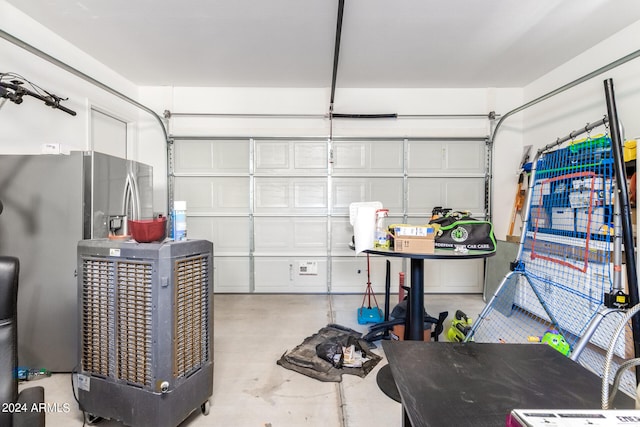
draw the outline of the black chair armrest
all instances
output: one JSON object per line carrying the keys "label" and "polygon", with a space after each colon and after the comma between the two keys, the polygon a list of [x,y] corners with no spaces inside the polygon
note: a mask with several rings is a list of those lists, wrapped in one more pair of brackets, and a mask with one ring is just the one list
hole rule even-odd
{"label": "black chair armrest", "polygon": [[13,427],[45,427],[45,408],[41,407],[40,404],[45,402],[44,397],[44,388],[40,386],[36,386],[23,389],[18,396],[18,403],[23,407],[27,408],[27,412],[21,412],[13,414]]}

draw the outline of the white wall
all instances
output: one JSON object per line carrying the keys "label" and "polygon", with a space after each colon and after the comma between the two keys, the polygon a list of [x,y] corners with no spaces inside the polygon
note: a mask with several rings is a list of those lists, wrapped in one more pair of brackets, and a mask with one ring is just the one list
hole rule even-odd
{"label": "white wall", "polygon": [[[541,147],[582,127],[587,123],[601,119],[607,112],[604,88],[604,81],[609,78],[613,80],[618,116],[623,126],[625,139],[640,137],[640,58],[636,58],[612,70],[595,77],[590,80],[536,105],[517,115],[524,116],[525,125],[523,136],[525,144],[532,144],[536,147]],[[525,100],[530,101],[614,61],[640,49],[640,22],[636,22],[613,36],[566,63],[524,88]],[[595,135],[603,132],[603,128],[599,127],[592,132]]]}
{"label": "white wall", "polygon": [[[308,136],[328,138],[331,130],[329,120],[325,116],[329,110],[330,88],[295,89],[291,88],[192,88],[146,87],[141,89],[141,102],[157,111],[169,110],[173,113],[272,114],[299,114],[319,116],[314,118],[174,117],[170,120],[169,130],[172,135],[181,136],[303,137]],[[439,114],[487,114],[491,111],[503,113],[522,104],[522,90],[486,88],[466,89],[338,89],[336,89],[334,113],[369,114],[395,113],[401,116]],[[364,137],[489,136],[491,123],[485,119],[399,119],[374,120],[334,119],[332,132],[334,137]],[[501,137],[495,144],[494,197],[494,220],[497,238],[505,239],[517,180],[517,170],[521,152],[521,118],[514,118],[502,128]],[[140,146],[145,146],[145,134],[140,137]]]}
{"label": "white wall", "polygon": [[[61,111],[51,109],[35,98],[25,97],[23,103],[19,105],[7,102],[0,112],[0,120],[3,124],[2,135],[2,152],[39,153],[41,142],[56,142],[67,145],[71,149],[88,149],[88,106],[92,104],[129,120],[137,118],[137,112],[132,107],[101,90],[4,39],[0,39],[0,72],[14,72],[60,96],[70,97],[63,105],[77,112],[77,116],[73,117]],[[3,1],[0,1],[0,26],[4,31],[85,73],[133,97],[137,97],[137,88],[131,83],[127,81]]]}
{"label": "white wall", "polygon": [[[292,114],[326,116],[329,109],[329,88],[239,88],[147,87],[141,89],[141,101],[157,110],[169,110],[173,113],[264,114]],[[442,114],[487,114],[494,109],[517,105],[522,100],[517,91],[509,89],[336,89],[334,113],[372,114],[395,113],[399,115]],[[174,135],[211,135],[213,128],[217,136],[330,136],[330,123],[326,117],[302,118],[284,118],[172,117],[169,131]],[[488,121],[483,119],[400,119],[356,120],[333,119],[333,136],[389,136],[400,137],[461,135],[466,136],[488,135],[489,130]]]}
{"label": "white wall", "polygon": [[[522,133],[523,122],[521,117],[508,118],[501,126],[499,132],[493,143],[493,185],[491,197],[493,210],[492,215],[495,237],[500,240],[505,240],[508,233],[516,191],[518,184],[519,169],[523,146]],[[504,115],[511,110],[523,104],[522,89],[502,89],[496,101],[496,113]],[[513,234],[517,234],[518,229],[516,227]]]}
{"label": "white wall", "polygon": [[[162,186],[166,186],[166,175],[165,162],[155,162],[155,151],[165,152],[164,137],[154,135],[146,139],[143,149],[138,145],[138,131],[146,131],[148,126],[160,129],[159,125],[145,123],[141,126],[138,122],[146,114],[129,103],[4,39],[0,37],[0,72],[14,72],[59,96],[70,98],[61,104],[77,113],[74,117],[46,106],[43,102],[31,97],[24,97],[23,103],[19,105],[7,101],[0,110],[0,154],[38,154],[42,152],[42,143],[59,143],[64,151],[91,149],[90,138],[90,111],[92,107],[130,123],[130,134],[127,157],[154,165],[154,178]],[[34,21],[26,15],[0,0],[0,27],[5,32],[61,61],[134,100],[138,98],[138,87]],[[163,211],[164,202],[163,193],[159,192],[155,197],[155,211]]]}
{"label": "white wall", "polygon": [[[524,131],[524,142],[539,147],[552,142],[558,137],[562,137],[590,122],[600,119],[607,113],[603,80],[613,78],[618,113],[625,129],[627,138],[640,136],[640,57],[610,71],[593,78],[586,82],[538,104],[523,112],[525,126]],[[637,22],[549,73],[524,88],[525,100],[532,100],[639,49],[640,31],[640,22]]]}
{"label": "white wall", "polygon": [[[601,119],[607,112],[606,107],[603,81],[611,77],[614,81],[618,113],[625,129],[627,138],[640,136],[640,57],[527,109],[506,119],[496,135],[494,142],[496,156],[494,162],[496,168],[494,172],[494,220],[496,227],[496,235],[502,238],[505,225],[509,223],[511,213],[509,204],[514,202],[516,172],[523,145],[534,145],[533,155],[538,148],[565,136],[588,123]],[[523,88],[523,104],[550,92],[640,48],[640,22],[637,22]],[[496,110],[503,113],[508,112],[508,108]],[[602,128],[594,130],[594,134],[601,132]]]}

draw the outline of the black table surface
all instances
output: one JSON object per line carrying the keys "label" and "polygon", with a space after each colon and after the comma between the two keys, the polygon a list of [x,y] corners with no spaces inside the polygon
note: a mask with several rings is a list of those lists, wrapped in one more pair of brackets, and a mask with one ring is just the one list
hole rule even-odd
{"label": "black table surface", "polygon": [[[504,426],[507,415],[514,409],[601,409],[601,378],[549,346],[542,344],[461,343],[402,341],[386,341],[382,344],[402,400],[404,410],[413,427],[430,426],[474,426]],[[615,407],[619,409],[634,408],[635,402],[620,391],[616,397]]]}
{"label": "black table surface", "polygon": [[419,259],[469,259],[486,258],[494,255],[496,253],[494,252],[474,250],[470,250],[467,252],[457,252],[451,249],[435,249],[434,253],[425,254],[397,252],[391,249],[365,249],[363,252],[375,255],[381,255],[386,256]]}

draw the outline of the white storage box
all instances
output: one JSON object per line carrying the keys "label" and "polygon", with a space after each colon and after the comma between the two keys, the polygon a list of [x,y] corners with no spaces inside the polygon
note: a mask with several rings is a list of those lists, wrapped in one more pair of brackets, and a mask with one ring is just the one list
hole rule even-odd
{"label": "white storage box", "polygon": [[590,178],[577,179],[573,180],[572,185],[574,190],[584,190],[591,191],[592,182],[593,184],[593,190],[595,191],[604,189],[603,184],[603,177],[593,177],[595,178],[588,177]]}
{"label": "white storage box", "polygon": [[573,232],[575,231],[575,210],[572,208],[556,207],[558,208],[553,208],[552,212],[551,225],[554,230],[570,231]]}
{"label": "white storage box", "polygon": [[532,200],[532,205],[538,205],[542,204],[542,196],[546,196],[551,194],[550,183],[538,183],[533,187]]}
{"label": "white storage box", "polygon": [[589,221],[589,208],[581,208],[576,210],[575,228],[577,232],[586,233],[599,233],[601,226],[605,224],[605,208],[601,207],[592,207],[590,224]]}
{"label": "white storage box", "polygon": [[[572,208],[583,208],[588,207],[591,201],[592,197],[592,193],[589,191],[572,191],[569,195],[570,204]],[[596,202],[597,195],[593,193],[593,202]]]}

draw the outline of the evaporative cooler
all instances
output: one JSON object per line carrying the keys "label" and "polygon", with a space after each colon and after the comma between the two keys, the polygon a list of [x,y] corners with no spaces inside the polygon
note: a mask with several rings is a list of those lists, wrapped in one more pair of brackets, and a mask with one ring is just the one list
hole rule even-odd
{"label": "evaporative cooler", "polygon": [[211,242],[203,240],[142,244],[131,241],[103,240],[82,240],[78,245],[78,276],[80,316],[80,365],[78,375],[78,398],[82,409],[93,417],[114,419],[134,427],[175,427],[197,408],[208,414],[213,384],[213,246]]}

